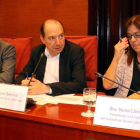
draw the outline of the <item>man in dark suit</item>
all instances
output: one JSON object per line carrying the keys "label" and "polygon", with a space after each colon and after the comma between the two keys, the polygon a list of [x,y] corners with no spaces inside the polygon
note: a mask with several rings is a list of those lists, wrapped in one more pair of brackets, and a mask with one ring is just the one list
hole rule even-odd
{"label": "man in dark suit", "polygon": [[15,47],[12,45],[0,39],[0,83],[12,83],[14,79],[15,66],[16,60]]}
{"label": "man in dark suit", "polygon": [[[28,94],[41,94],[46,93],[54,95],[52,96],[71,93],[81,93],[86,86],[86,76],[84,58],[84,52],[83,48],[78,45],[73,43],[66,40],[65,41],[64,28],[62,24],[62,23],[57,20],[51,19],[44,22],[41,27],[41,33],[40,37],[43,43],[43,44],[37,46],[33,48],[29,61],[23,70],[19,75],[16,80],[16,83],[19,84],[26,86],[29,85],[28,92]],[[34,71],[39,60],[40,59],[40,62],[36,70],[35,75],[36,73],[36,78],[32,78],[31,82],[29,84],[29,80],[31,78],[27,79],[26,77],[26,73],[28,72],[30,77],[33,71]],[[43,56],[40,58],[40,57],[43,52]]]}

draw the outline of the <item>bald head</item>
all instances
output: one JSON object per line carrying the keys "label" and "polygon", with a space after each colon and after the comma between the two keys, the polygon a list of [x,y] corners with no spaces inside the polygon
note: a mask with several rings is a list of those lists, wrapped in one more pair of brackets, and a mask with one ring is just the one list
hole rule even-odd
{"label": "bald head", "polygon": [[40,38],[43,43],[43,45],[44,43],[51,56],[52,57],[56,56],[57,55],[62,52],[65,45],[65,38],[63,25],[58,21],[53,19],[51,19],[46,21],[42,24],[41,29],[41,33]]}
{"label": "bald head", "polygon": [[56,25],[56,24],[60,26],[61,26],[61,27],[63,30],[64,33],[65,31],[63,24],[59,21],[54,19],[50,19],[46,21],[42,24],[40,29],[41,33],[42,36],[45,37],[45,28],[49,28],[47,29],[52,28],[54,28],[52,27]]}

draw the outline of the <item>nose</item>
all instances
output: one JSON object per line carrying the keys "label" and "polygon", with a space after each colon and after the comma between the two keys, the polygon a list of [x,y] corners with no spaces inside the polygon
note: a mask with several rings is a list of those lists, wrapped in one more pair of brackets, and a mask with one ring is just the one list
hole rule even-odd
{"label": "nose", "polygon": [[56,45],[60,45],[60,41],[58,37],[57,36],[55,43],[56,41]]}

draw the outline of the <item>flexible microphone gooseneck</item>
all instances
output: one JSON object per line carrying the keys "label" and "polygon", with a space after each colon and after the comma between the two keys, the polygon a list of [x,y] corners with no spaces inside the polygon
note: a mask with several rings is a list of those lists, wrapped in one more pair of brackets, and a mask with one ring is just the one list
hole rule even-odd
{"label": "flexible microphone gooseneck", "polygon": [[39,60],[34,70],[30,79],[28,83],[28,87],[29,86],[31,81],[34,76],[35,78],[35,73],[41,60],[44,55],[44,52],[42,52]]}
{"label": "flexible microphone gooseneck", "polygon": [[133,92],[138,94],[139,95],[140,95],[140,93],[138,93],[138,92],[131,89],[123,85],[112,80],[104,76],[97,72],[94,73],[94,74],[99,77],[104,78],[112,82],[117,84],[118,85],[123,87]]}

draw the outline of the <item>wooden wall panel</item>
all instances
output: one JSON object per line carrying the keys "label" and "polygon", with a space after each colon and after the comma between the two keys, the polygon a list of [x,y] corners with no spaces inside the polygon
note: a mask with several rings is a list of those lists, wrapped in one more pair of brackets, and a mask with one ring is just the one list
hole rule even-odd
{"label": "wooden wall panel", "polygon": [[[127,19],[132,16],[136,14],[140,14],[140,0],[99,0],[95,0],[97,4],[97,26],[98,46],[98,72],[99,72],[104,75],[112,60],[114,53],[114,45],[118,42],[120,37],[124,37],[123,33],[124,29],[124,25]],[[105,92],[107,94],[113,95],[115,93],[114,90],[104,90],[101,78],[98,78],[97,85],[97,90]],[[93,31],[92,35],[96,34]],[[90,18],[89,21],[91,20]]]}
{"label": "wooden wall panel", "polygon": [[[118,41],[120,37],[124,37],[123,32],[124,24],[127,19],[132,16],[136,14],[140,14],[140,0],[81,0],[12,0],[14,1],[8,0],[0,0],[0,37],[24,37],[33,36],[33,45],[36,45],[41,42],[39,38],[40,32],[40,27],[43,21],[50,18],[55,18],[59,20],[64,24],[66,31],[66,35],[98,35],[98,72],[104,74],[110,64],[114,54],[114,46]],[[102,85],[102,78],[98,80],[98,91],[105,91]]]}
{"label": "wooden wall panel", "polygon": [[63,0],[13,0],[15,1],[7,0],[0,0],[0,37],[29,37],[29,36],[33,37],[33,45],[35,45],[41,42],[39,38],[40,32],[40,27],[42,23],[43,22],[48,19],[52,18],[60,20],[64,25],[66,31],[66,35],[87,35],[88,33],[88,0],[69,0],[71,1]]}

